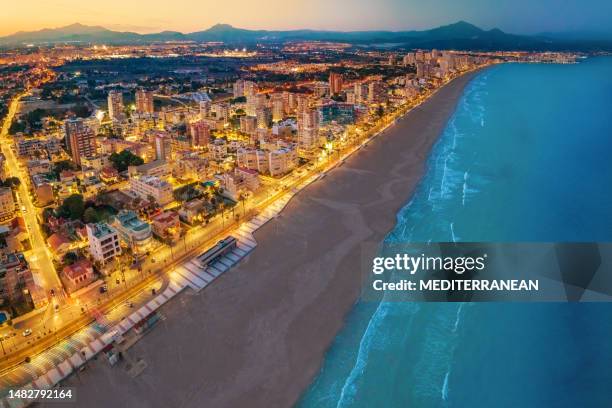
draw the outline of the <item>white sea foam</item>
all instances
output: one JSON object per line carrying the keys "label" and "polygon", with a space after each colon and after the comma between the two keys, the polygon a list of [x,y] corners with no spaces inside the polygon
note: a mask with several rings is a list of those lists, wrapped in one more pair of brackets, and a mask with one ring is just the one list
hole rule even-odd
{"label": "white sea foam", "polygon": [[365,366],[372,339],[375,334],[375,329],[382,320],[386,314],[388,306],[385,306],[385,302],[380,302],[372,317],[369,321],[365,332],[360,341],[359,348],[355,363],[342,388],[340,394],[336,407],[339,408],[351,403],[353,400],[356,393],[356,387],[355,383],[358,378],[358,376],[362,374]]}
{"label": "white sea foam", "polygon": [[464,179],[462,195],[462,204],[464,208],[465,206],[467,191],[467,187],[468,173],[467,170],[464,174]]}
{"label": "white sea foam", "polygon": [[442,399],[445,401],[449,400],[448,399],[448,383],[450,374],[450,370],[446,372],[442,389]]}
{"label": "white sea foam", "polygon": [[[337,408],[351,406],[354,401],[357,391],[356,383],[361,375],[363,374],[372,348],[374,346],[377,334],[379,335],[384,331],[381,327],[389,313],[393,308],[399,305],[396,303],[383,301],[381,301],[369,321],[364,334],[360,341],[357,355],[355,363],[342,387],[336,406]],[[417,303],[404,305],[409,306],[412,312],[411,317],[420,309]],[[412,318],[405,324],[410,325]],[[389,348],[385,346],[383,349]]]}
{"label": "white sea foam", "polygon": [[450,224],[450,228],[452,240],[452,242],[456,243],[457,242],[457,238],[454,231],[454,224],[452,221]]}
{"label": "white sea foam", "polygon": [[445,185],[446,179],[447,170],[448,166],[447,167],[448,160],[450,155],[447,155],[444,161],[444,165],[443,170],[440,187],[440,195],[443,199],[446,194],[446,189]]}
{"label": "white sea foam", "polygon": [[453,328],[453,332],[456,333],[458,328],[461,321],[463,306],[464,308],[465,303],[461,303],[458,308],[457,310],[455,322]]}

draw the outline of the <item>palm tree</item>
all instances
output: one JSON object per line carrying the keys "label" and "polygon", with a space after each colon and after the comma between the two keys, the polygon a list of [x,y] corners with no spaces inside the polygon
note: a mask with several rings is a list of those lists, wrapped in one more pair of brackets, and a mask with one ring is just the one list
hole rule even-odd
{"label": "palm tree", "polygon": [[222,200],[219,204],[219,209],[221,210],[222,220],[222,226],[224,229],[224,218],[225,202]]}
{"label": "palm tree", "polygon": [[243,212],[243,216],[245,213],[245,202],[247,198],[246,194],[243,192],[241,192],[238,198],[238,199],[242,204]]}

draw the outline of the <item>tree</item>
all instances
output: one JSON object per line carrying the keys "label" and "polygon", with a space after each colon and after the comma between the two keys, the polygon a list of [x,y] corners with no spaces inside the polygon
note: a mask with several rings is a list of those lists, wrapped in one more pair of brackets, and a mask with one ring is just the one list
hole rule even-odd
{"label": "tree", "polygon": [[49,219],[51,216],[55,216],[55,211],[53,208],[49,207],[45,208],[44,208],[42,212],[42,216],[45,223],[47,223]]}
{"label": "tree", "polygon": [[75,170],[76,168],[75,164],[69,160],[62,160],[64,161],[59,161],[55,163],[53,169],[52,173],[53,173],[56,179],[59,179],[59,176],[62,171],[69,170]]}
{"label": "tree", "polygon": [[89,207],[84,211],[83,216],[83,222],[88,223],[95,223],[100,222],[101,218],[100,214],[98,212],[95,208],[91,207]]}
{"label": "tree", "polygon": [[136,166],[141,165],[145,162],[142,158],[134,154],[128,150],[124,150],[119,153],[113,153],[109,158],[113,166],[117,171],[122,172],[127,170],[128,166]]}
{"label": "tree", "polygon": [[85,205],[83,200],[83,196],[79,194],[73,194],[65,199],[61,206],[58,209],[58,214],[60,217],[67,218],[74,220],[80,219],[83,215],[85,210]]}
{"label": "tree", "polygon": [[346,100],[345,96],[344,96],[340,94],[335,94],[331,96],[331,99],[337,102],[345,102]]}
{"label": "tree", "polygon": [[247,100],[246,96],[241,96],[234,98],[230,100],[230,104],[243,103],[245,103]]}
{"label": "tree", "polygon": [[19,187],[21,183],[20,179],[17,177],[9,177],[4,181],[3,185],[10,188],[15,189]]}
{"label": "tree", "polygon": [[159,208],[159,205],[155,199],[152,195],[147,195],[147,207],[149,211],[155,210],[155,209]]}
{"label": "tree", "polygon": [[67,266],[67,265],[71,265],[75,263],[78,259],[78,255],[74,252],[71,251],[71,252],[66,253],[63,258],[63,264]]}
{"label": "tree", "polygon": [[247,198],[247,195],[243,192],[242,191],[239,195],[238,200],[242,203],[243,213],[244,215],[245,211],[245,202]]}
{"label": "tree", "polygon": [[79,104],[70,109],[77,117],[81,118],[85,118],[91,115],[91,111],[86,105],[82,104]]}

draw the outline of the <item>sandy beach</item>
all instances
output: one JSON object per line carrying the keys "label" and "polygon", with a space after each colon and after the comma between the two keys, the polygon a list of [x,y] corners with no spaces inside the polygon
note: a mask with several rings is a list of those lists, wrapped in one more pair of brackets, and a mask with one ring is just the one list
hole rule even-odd
{"label": "sandy beach", "polygon": [[254,234],[259,246],[243,263],[223,275],[209,287],[197,294],[187,291],[161,309],[164,320],[127,352],[131,358],[141,358],[148,364],[143,373],[132,379],[121,366],[111,368],[102,356],[90,364],[86,370],[68,380],[64,385],[77,388],[77,407],[288,407],[294,404],[319,371],[324,355],[359,295],[362,242],[380,242],[395,224],[397,211],[406,203],[423,173],[427,156],[453,111],[464,87],[475,74],[470,73],[453,81],[338,168],[296,195],[279,218],[271,221]]}

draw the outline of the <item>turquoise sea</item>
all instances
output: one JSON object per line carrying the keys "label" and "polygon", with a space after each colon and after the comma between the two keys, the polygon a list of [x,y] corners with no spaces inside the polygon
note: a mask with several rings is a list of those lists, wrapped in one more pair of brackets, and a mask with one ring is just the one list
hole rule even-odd
{"label": "turquoise sea", "polygon": [[[483,71],[470,82],[427,162],[428,169],[413,197],[398,214],[396,227],[387,236],[386,242],[469,241],[612,241],[612,57],[597,57],[571,65],[535,64],[502,64]],[[326,356],[321,372],[297,405],[302,408],[339,407],[464,407],[468,408],[517,407],[612,407],[612,304],[528,303],[458,304],[374,302],[360,301],[354,308]]]}

